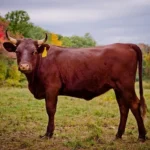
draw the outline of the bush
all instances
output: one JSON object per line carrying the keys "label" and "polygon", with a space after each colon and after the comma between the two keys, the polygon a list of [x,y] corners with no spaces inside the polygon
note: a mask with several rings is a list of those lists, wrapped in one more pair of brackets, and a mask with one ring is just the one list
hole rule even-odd
{"label": "bush", "polygon": [[23,87],[27,87],[27,82],[25,76],[25,75],[18,71],[18,67],[17,66],[16,60],[10,59],[4,56],[5,55],[0,55],[0,86],[8,86]]}
{"label": "bush", "polygon": [[21,73],[18,71],[18,69],[17,65],[14,61],[13,64],[10,65],[8,69],[8,74],[7,78],[12,79],[18,81],[20,80]]}
{"label": "bush", "polygon": [[7,68],[8,64],[6,60],[7,59],[4,59],[1,55],[0,60],[0,82],[2,83],[6,78],[7,72]]}
{"label": "bush", "polygon": [[8,79],[6,80],[6,84],[7,86],[20,87],[21,86],[21,82],[20,84],[19,81],[12,79]]}

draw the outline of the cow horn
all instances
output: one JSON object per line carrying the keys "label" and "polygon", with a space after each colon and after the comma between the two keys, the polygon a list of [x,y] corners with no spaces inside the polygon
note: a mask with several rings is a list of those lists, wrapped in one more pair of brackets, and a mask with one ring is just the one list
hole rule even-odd
{"label": "cow horn", "polygon": [[48,36],[47,37],[47,33],[45,33],[45,38],[41,40],[36,41],[38,42],[38,45],[40,45],[44,44],[47,40]]}
{"label": "cow horn", "polygon": [[8,30],[6,30],[6,36],[7,38],[11,43],[16,45],[17,41],[17,40],[13,38],[8,35]]}

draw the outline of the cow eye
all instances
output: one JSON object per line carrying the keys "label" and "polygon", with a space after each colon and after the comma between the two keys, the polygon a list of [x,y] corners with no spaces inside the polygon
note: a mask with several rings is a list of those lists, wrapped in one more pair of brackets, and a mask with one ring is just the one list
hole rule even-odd
{"label": "cow eye", "polygon": [[32,52],[33,55],[36,55],[37,53],[37,51]]}

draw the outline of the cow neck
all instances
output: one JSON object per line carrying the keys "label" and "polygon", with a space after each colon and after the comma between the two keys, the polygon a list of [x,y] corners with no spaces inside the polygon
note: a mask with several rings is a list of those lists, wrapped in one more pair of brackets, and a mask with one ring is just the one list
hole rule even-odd
{"label": "cow neck", "polygon": [[36,66],[34,71],[29,74],[26,74],[27,79],[29,83],[29,84],[33,84],[35,82],[33,81],[37,79],[34,79],[38,77],[37,76],[40,66],[41,60],[41,56],[39,55],[38,54]]}

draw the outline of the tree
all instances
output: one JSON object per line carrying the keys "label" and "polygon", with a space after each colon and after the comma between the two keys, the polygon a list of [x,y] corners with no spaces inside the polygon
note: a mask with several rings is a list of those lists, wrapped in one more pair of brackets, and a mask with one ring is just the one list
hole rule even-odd
{"label": "tree", "polygon": [[26,35],[24,34],[28,31],[26,30],[32,26],[32,23],[29,23],[30,18],[27,12],[22,10],[18,10],[16,11],[9,12],[5,15],[5,19],[9,21],[10,22],[8,27],[10,31],[11,31],[15,34],[18,32],[22,34],[22,35]]}
{"label": "tree", "polygon": [[91,33],[86,33],[84,36],[84,45],[86,45],[86,47],[96,46],[96,42],[92,37],[90,34]]}
{"label": "tree", "polygon": [[82,36],[76,36],[68,37],[64,37],[62,38],[63,44],[63,46],[70,47],[78,48],[81,47],[91,47],[96,45],[96,42],[95,41],[89,33],[86,33],[85,35],[81,37]]}
{"label": "tree", "polygon": [[22,10],[18,10],[16,11],[8,12],[5,16],[5,17],[9,23],[8,29],[16,36],[17,34],[22,35],[26,38],[39,39],[43,37],[43,32],[44,34],[45,30],[39,27],[34,25],[34,24],[30,22],[30,18],[27,12]]}
{"label": "tree", "polygon": [[66,47],[72,47],[73,45],[72,41],[71,41],[70,37],[63,37],[62,40],[62,45]]}
{"label": "tree", "polygon": [[31,23],[29,24],[27,24],[29,25],[25,27],[23,33],[22,31],[22,35],[26,38],[39,39],[44,38],[45,34],[44,35],[45,31],[45,30],[39,27],[34,25]]}

